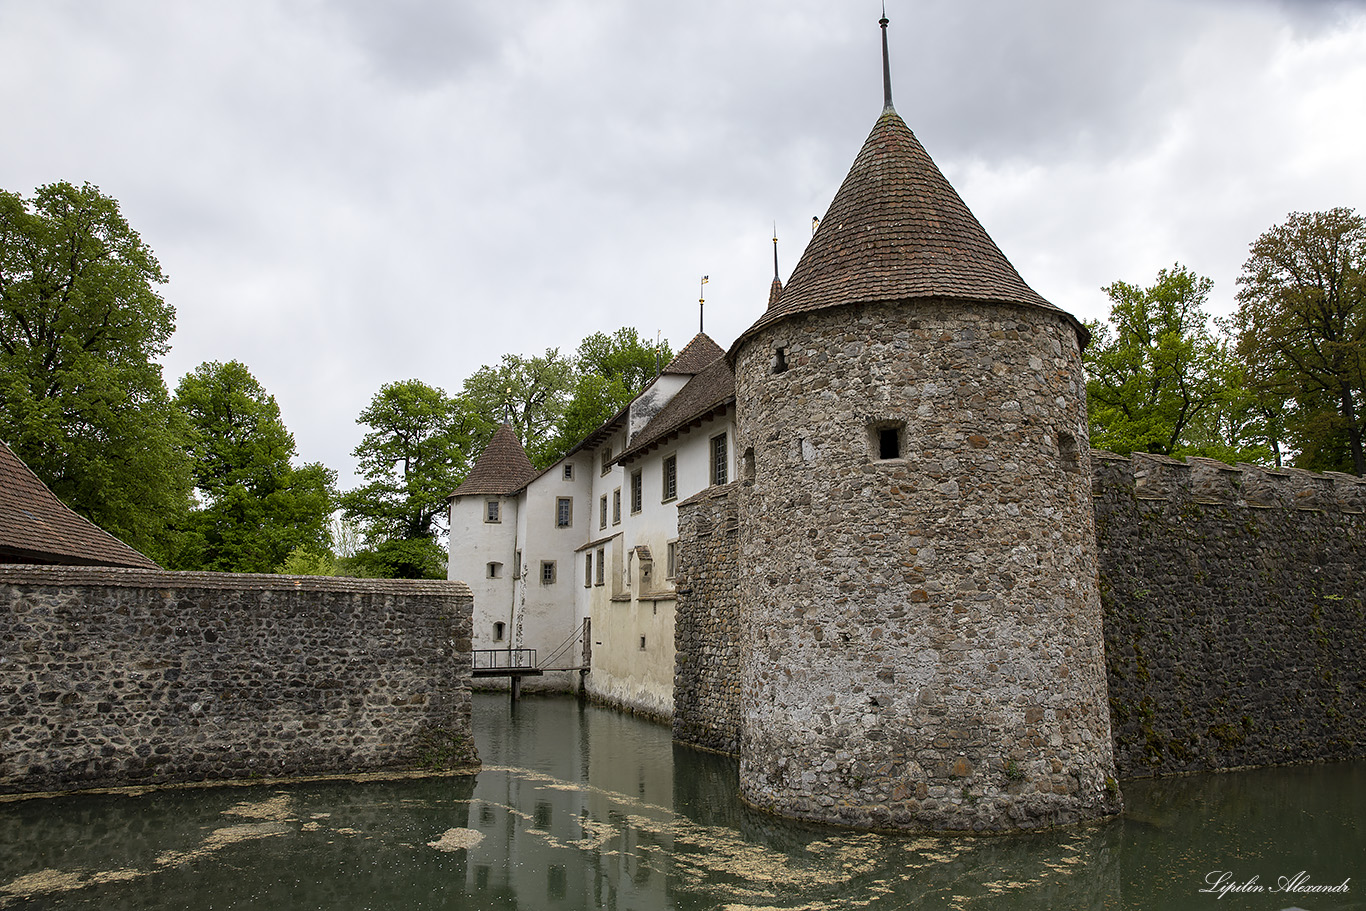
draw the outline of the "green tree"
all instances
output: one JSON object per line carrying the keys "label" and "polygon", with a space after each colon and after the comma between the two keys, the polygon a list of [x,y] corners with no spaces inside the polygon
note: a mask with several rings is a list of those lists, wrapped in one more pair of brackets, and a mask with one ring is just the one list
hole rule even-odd
{"label": "green tree", "polygon": [[1124,454],[1141,451],[1165,454],[1194,453],[1225,448],[1206,440],[1203,446],[1194,433],[1225,398],[1229,373],[1225,347],[1210,332],[1204,307],[1213,281],[1178,265],[1160,271],[1154,284],[1145,288],[1119,281],[1102,289],[1112,298],[1110,325],[1088,322],[1093,338],[1084,355],[1092,445]]}
{"label": "green tree", "polygon": [[1318,470],[1343,470],[1366,475],[1363,435],[1366,422],[1366,220],[1349,209],[1337,208],[1323,212],[1294,214],[1256,239],[1238,282],[1238,352],[1243,362],[1259,366],[1253,381],[1261,393],[1292,403],[1286,418],[1287,431],[1299,453],[1295,464]]}
{"label": "green tree", "polygon": [[589,336],[580,343],[574,362],[576,373],[572,396],[564,411],[550,454],[555,460],[623,408],[653,380],[661,367],[674,358],[666,340],[655,346],[641,340],[635,328],[625,327],[610,335],[600,332]]}
{"label": "green tree", "polygon": [[542,468],[556,461],[561,453],[556,447],[558,431],[569,401],[574,378],[574,366],[555,349],[548,349],[544,355],[528,357],[505,353],[498,365],[482,367],[467,379],[463,385],[462,396],[468,409],[482,416],[493,428],[505,421],[513,425],[534,466]]}
{"label": "green tree", "polygon": [[190,463],[178,444],[182,429],[155,358],[165,354],[174,328],[174,312],[153,286],[168,281],[153,254],[119,212],[118,203],[89,184],[79,187],[63,182],[39,187],[31,200],[0,190],[0,435],[55,493],[78,512],[163,564],[174,550],[174,530],[190,505]]}
{"label": "green tree", "polygon": [[203,363],[179,382],[174,402],[187,419],[186,447],[194,459],[194,482],[202,504],[190,512],[181,548],[174,561],[177,568],[232,572],[273,572],[280,568],[292,553],[301,549],[316,555],[327,554],[330,541],[329,524],[335,501],[335,473],[317,462],[294,468],[295,442],[282,420],[276,401],[240,361]]}
{"label": "green tree", "polygon": [[364,575],[406,578],[444,578],[446,558],[439,539],[444,529],[447,498],[469,471],[471,454],[480,451],[494,429],[486,417],[463,402],[415,379],[383,385],[356,421],[371,428],[354,452],[366,484],[341,496],[344,515],[362,527],[367,547],[348,558],[347,566]]}

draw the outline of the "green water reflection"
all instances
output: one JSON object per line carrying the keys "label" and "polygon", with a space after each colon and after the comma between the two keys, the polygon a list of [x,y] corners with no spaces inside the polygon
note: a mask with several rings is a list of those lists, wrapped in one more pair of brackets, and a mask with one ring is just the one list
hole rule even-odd
{"label": "green water reflection", "polygon": [[[668,728],[563,699],[526,699],[511,711],[504,696],[477,696],[476,737],[485,768],[475,777],[160,792],[138,796],[78,796],[0,804],[0,907],[31,908],[607,909],[981,909],[1362,909],[1366,870],[1366,764],[1302,767],[1127,784],[1127,818],[1104,826],[1024,837],[985,839],[892,837],[790,824],[747,810],[737,802],[735,762],[671,745]],[[1279,878],[1304,871],[1314,885],[1349,882],[1350,892],[1334,895],[1271,893]],[[1228,870],[1239,884],[1257,876],[1264,893],[1201,893],[1211,872]]]}

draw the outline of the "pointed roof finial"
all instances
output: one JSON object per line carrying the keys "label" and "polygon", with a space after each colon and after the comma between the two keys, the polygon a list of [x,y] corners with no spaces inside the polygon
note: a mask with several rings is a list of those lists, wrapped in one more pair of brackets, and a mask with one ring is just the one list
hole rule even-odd
{"label": "pointed roof finial", "polygon": [[705,275],[701,277],[700,285],[699,308],[699,334],[703,333],[703,310],[705,302],[705,284],[709,282],[709,276]]}
{"label": "pointed roof finial", "polygon": [[774,277],[775,281],[779,280],[778,251],[778,238],[776,232],[776,221],[774,224],[774,235],[772,239],[774,246]]}
{"label": "pointed roof finial", "polygon": [[884,0],[882,7],[882,18],[878,21],[882,32],[882,51],[884,94],[884,113],[894,111],[892,99],[891,83],[887,34],[887,28],[889,21],[886,16]]}

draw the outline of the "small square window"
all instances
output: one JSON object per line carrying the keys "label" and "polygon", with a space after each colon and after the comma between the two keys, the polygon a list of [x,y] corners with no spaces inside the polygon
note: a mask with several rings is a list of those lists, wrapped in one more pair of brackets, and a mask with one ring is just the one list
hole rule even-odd
{"label": "small square window", "polygon": [[572,498],[565,497],[557,498],[556,513],[556,526],[559,528],[567,528],[572,527],[572,506],[573,502]]}
{"label": "small square window", "polygon": [[677,459],[676,454],[665,458],[663,464],[663,480],[662,501],[667,502],[677,498]]}
{"label": "small square window", "polygon": [[712,485],[725,485],[728,481],[728,457],[727,438],[724,433],[710,439],[711,459],[710,472]]}
{"label": "small square window", "polygon": [[503,564],[500,562],[489,562],[487,565],[487,577],[491,579],[501,578]]}
{"label": "small square window", "polygon": [[905,425],[903,422],[885,421],[870,426],[870,442],[874,457],[879,460],[895,460],[903,458]]}
{"label": "small square window", "polygon": [[631,510],[632,514],[636,514],[642,511],[643,490],[642,475],[642,470],[637,470],[631,474]]}
{"label": "small square window", "polygon": [[485,523],[501,523],[500,512],[500,502],[497,500],[486,500],[486,508]]}
{"label": "small square window", "polygon": [[572,481],[574,477],[573,467],[574,469],[573,463],[566,463],[563,467],[563,479],[566,480]]}
{"label": "small square window", "polygon": [[541,583],[547,585],[556,583],[556,561],[542,561],[540,575]]}

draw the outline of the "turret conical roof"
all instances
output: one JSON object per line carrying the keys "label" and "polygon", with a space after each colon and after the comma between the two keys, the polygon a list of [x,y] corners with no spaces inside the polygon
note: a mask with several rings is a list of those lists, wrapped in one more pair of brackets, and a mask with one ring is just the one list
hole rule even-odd
{"label": "turret conical roof", "polygon": [[1084,345],[1088,333],[1075,318],[1049,303],[1026,284],[957,194],[900,116],[889,106],[880,116],[780,296],[731,348],[734,353],[742,341],[760,328],[796,314],[854,303],[909,300],[939,297],[975,301],[1014,303],[1059,312],[1075,326]]}
{"label": "turret conical roof", "polygon": [[495,433],[466,478],[451,495],[452,498],[469,495],[491,495],[506,496],[517,492],[533,479],[537,473],[530,461],[513,427],[505,422]]}

